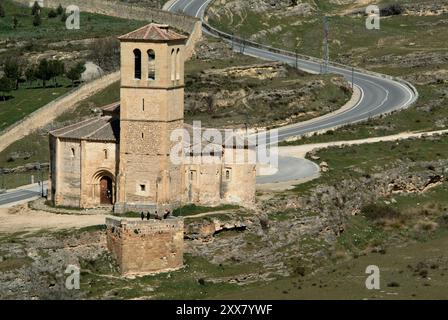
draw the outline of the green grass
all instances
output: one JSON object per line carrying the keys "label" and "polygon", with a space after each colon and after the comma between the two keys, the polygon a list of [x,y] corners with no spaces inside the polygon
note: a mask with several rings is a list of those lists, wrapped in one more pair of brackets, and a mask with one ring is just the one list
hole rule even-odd
{"label": "green grass", "polygon": [[176,216],[189,216],[198,214],[203,213],[220,211],[227,210],[232,210],[240,208],[239,206],[235,205],[222,205],[214,207],[198,206],[194,204],[191,204],[178,208],[173,211],[173,215]]}
{"label": "green grass", "polygon": [[[36,131],[15,142],[2,151],[0,153],[0,167],[4,167],[9,168],[35,162],[49,162],[49,149],[48,134],[40,131]],[[53,124],[58,125],[79,121],[86,117],[93,116],[92,109],[100,107],[119,100],[119,82],[117,82],[112,84],[96,94],[80,102],[75,109],[65,112],[53,121]],[[26,152],[31,152],[31,157],[26,159],[18,159],[12,162],[8,162],[9,156],[13,152],[17,152],[21,153]]]}
{"label": "green grass", "polygon": [[81,261],[81,265],[83,272],[81,278],[81,290],[86,293],[88,298],[95,298],[104,297],[105,292],[109,293],[111,299],[128,299],[148,296],[157,299],[197,299],[206,298],[224,292],[238,290],[239,286],[235,284],[214,284],[208,281],[207,278],[228,277],[254,272],[260,266],[254,263],[244,264],[235,263],[230,265],[223,264],[219,265],[213,264],[200,257],[192,256],[187,254],[184,256],[185,262],[184,268],[177,271],[150,276],[141,277],[134,279],[129,279],[117,277],[109,277],[107,275],[118,276],[118,270],[113,267],[113,263],[108,256],[103,256],[98,259],[91,261]]}
{"label": "green grass", "polygon": [[118,101],[120,100],[120,82],[118,81],[114,83],[106,87],[106,88],[90,97],[82,101],[77,105],[75,109],[66,112],[59,116],[55,121],[60,123],[69,121],[74,122],[81,120],[85,117],[93,115],[92,110]]}
{"label": "green grass", "polygon": [[[32,21],[31,8],[19,5],[9,0],[1,0],[5,9],[6,17],[0,19],[0,39],[7,39],[18,41],[26,40],[36,42],[45,42],[82,39],[98,37],[105,37],[115,35],[120,35],[136,29],[148,23],[144,21],[129,20],[97,14],[82,12],[80,14],[80,30],[67,30],[65,23],[61,21],[60,16],[51,19],[47,17],[49,10],[48,8],[42,8],[41,18],[43,23],[37,27],[33,26]],[[13,19],[15,15],[19,21],[17,29],[13,29]]]}
{"label": "green grass", "polygon": [[72,89],[69,80],[64,77],[57,80],[61,86],[55,87],[49,87],[45,88],[41,87],[30,87],[23,85],[17,90],[13,90],[8,94],[12,97],[5,101],[0,101],[0,132],[7,128],[9,126],[17,122],[38,109],[66,93]]}
{"label": "green grass", "polygon": [[[330,58],[336,61],[344,61],[350,57],[353,62],[366,64],[368,58],[392,54],[402,54],[422,49],[443,50],[444,44],[448,38],[446,34],[439,37],[433,37],[444,28],[442,24],[422,29],[421,24],[435,23],[446,18],[447,14],[439,16],[404,16],[382,17],[380,30],[368,30],[365,26],[365,17],[347,16],[339,16],[335,15],[328,18],[331,31]],[[298,43],[298,53],[319,57],[322,55],[323,24],[321,16],[317,14],[307,17],[299,17],[295,16],[281,17],[275,11],[258,13],[245,10],[232,16],[223,14],[218,17],[210,13],[210,24],[224,31],[231,32],[246,39],[250,36],[262,30],[267,30],[277,26],[282,26],[282,31],[278,33],[269,33],[264,37],[256,40],[259,42],[294,51]],[[349,52],[355,50],[363,53],[362,57],[357,55],[351,56]],[[329,13],[334,13],[335,6],[324,10]],[[416,43],[411,48],[408,43]],[[219,4],[213,5],[218,8]]]}
{"label": "green grass", "polygon": [[0,174],[0,190],[3,186],[7,189],[13,189],[25,185],[31,184],[31,176],[34,176],[34,183],[38,183],[42,176],[44,181],[48,179],[49,174],[47,169],[41,171],[35,170],[30,171],[26,172],[2,174]]}
{"label": "green grass", "polygon": [[[288,277],[269,282],[252,284],[233,291],[219,293],[212,298],[221,300],[234,299],[315,299],[323,300],[330,299],[342,300],[347,299],[367,299],[446,299],[447,284],[446,280],[447,256],[444,250],[448,243],[448,236],[446,232],[426,241],[388,249],[381,253],[370,253],[361,255],[355,259],[332,264],[313,273],[304,276]],[[364,284],[367,278],[366,269],[368,265],[377,265],[380,269],[380,290],[368,290]],[[422,270],[426,270],[428,277],[422,277]],[[397,283],[399,287],[390,287],[391,282]]]}
{"label": "green grass", "polygon": [[32,263],[33,259],[32,259],[28,257],[14,257],[8,258],[4,257],[4,260],[0,262],[0,272],[6,272],[15,270],[29,265]]}
{"label": "green grass", "polygon": [[330,170],[314,180],[297,186],[294,190],[297,192],[303,192],[323,182],[330,184],[336,183],[342,179],[359,177],[364,174],[373,174],[395,166],[403,161],[413,162],[426,161],[432,161],[435,159],[448,159],[448,137],[444,136],[437,139],[423,139],[373,143],[369,144],[357,145],[342,148],[336,147],[332,147],[318,151],[317,154],[320,158],[328,163]]}

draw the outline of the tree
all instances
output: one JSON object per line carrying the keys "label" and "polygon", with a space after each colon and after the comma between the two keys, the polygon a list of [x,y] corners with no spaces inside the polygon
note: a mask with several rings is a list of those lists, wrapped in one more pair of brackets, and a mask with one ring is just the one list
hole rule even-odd
{"label": "tree", "polygon": [[0,18],[1,18],[5,17],[6,13],[5,15],[5,11],[2,3],[0,1]]}
{"label": "tree", "polygon": [[57,17],[57,12],[55,10],[51,9],[48,13],[48,18],[51,18],[49,19]]}
{"label": "tree", "polygon": [[42,80],[43,87],[45,88],[46,86],[46,82],[50,80],[52,77],[48,60],[46,59],[42,59],[44,60],[41,60],[36,70],[36,78]]}
{"label": "tree", "polygon": [[32,14],[33,16],[40,15],[41,9],[37,1],[35,1],[32,7]]}
{"label": "tree", "polygon": [[61,4],[60,3],[56,10],[57,15],[62,15],[64,12],[64,10]]}
{"label": "tree", "polygon": [[0,77],[0,91],[1,95],[0,96],[2,101],[5,101],[6,99],[6,94],[14,89],[14,81],[5,76],[4,75],[1,79]]}
{"label": "tree", "polygon": [[85,65],[83,62],[80,62],[75,65],[68,71],[66,75],[72,82],[72,86],[74,86],[74,82],[79,80],[81,77],[82,73],[86,70]]}
{"label": "tree", "polygon": [[53,79],[54,84],[57,85],[57,77],[63,75],[65,72],[65,67],[62,61],[56,60],[51,60],[50,62],[49,60],[50,79]]}
{"label": "tree", "polygon": [[10,58],[5,61],[4,66],[4,70],[5,76],[15,82],[15,89],[17,90],[19,86],[19,81],[22,74],[22,69],[21,64],[19,59],[16,59]]}
{"label": "tree", "polygon": [[64,22],[65,23],[67,19],[67,16],[65,12],[63,14],[62,12],[61,18],[61,22]]}
{"label": "tree", "polygon": [[42,24],[41,18],[39,14],[35,14],[37,15],[34,15],[33,21],[33,25],[36,27],[41,25],[41,22]]}
{"label": "tree", "polygon": [[32,85],[35,80],[37,80],[36,73],[37,75],[37,71],[35,66],[33,64],[32,66],[28,67],[25,72],[25,76],[30,86],[31,85]]}
{"label": "tree", "polygon": [[91,53],[90,59],[96,64],[106,71],[110,71],[115,70],[119,67],[120,55],[120,50],[119,41],[116,39],[111,37],[109,38],[103,38],[95,40],[90,47]]}

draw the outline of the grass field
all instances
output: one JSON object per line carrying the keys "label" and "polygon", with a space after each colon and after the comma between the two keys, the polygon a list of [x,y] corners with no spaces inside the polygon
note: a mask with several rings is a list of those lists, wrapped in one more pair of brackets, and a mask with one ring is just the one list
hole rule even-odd
{"label": "grass field", "polygon": [[7,128],[9,126],[20,120],[50,102],[62,96],[69,91],[73,89],[69,80],[63,76],[58,79],[59,86],[43,88],[44,87],[29,87],[22,84],[18,90],[14,90],[9,93],[9,99],[5,101],[0,101],[0,132]]}
{"label": "grass field", "polygon": [[321,183],[331,184],[336,183],[342,179],[351,177],[355,178],[367,173],[372,174],[376,172],[380,172],[386,168],[390,168],[404,161],[416,162],[421,161],[431,161],[437,159],[448,159],[448,139],[446,136],[435,140],[424,139],[410,140],[391,142],[381,142],[345,147],[344,148],[334,147],[318,151],[317,154],[323,161],[327,162],[331,170],[322,174],[321,177],[297,186],[295,192],[306,192],[311,188]]}
{"label": "grass field", "polygon": [[[62,22],[60,16],[53,18],[48,18],[48,13],[50,9],[42,8],[41,16],[42,18],[42,24],[37,27],[33,26],[33,17],[31,14],[31,8],[21,6],[9,0],[2,0],[6,15],[4,18],[0,18],[0,39],[7,39],[17,41],[24,41],[29,40],[39,44],[57,41],[104,37],[124,34],[146,24],[144,21],[129,20],[97,14],[93,14],[84,12],[80,12],[80,30],[68,30],[64,22]],[[14,15],[18,21],[18,26],[14,29],[13,24]]]}

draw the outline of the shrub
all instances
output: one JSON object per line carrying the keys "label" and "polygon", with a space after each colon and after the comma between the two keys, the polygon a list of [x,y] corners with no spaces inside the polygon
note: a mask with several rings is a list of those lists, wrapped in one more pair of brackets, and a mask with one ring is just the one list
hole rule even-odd
{"label": "shrub", "polygon": [[52,8],[48,13],[48,18],[53,18],[57,17],[57,15],[56,10],[55,12]]}
{"label": "shrub", "polygon": [[39,14],[35,14],[37,15],[34,15],[33,22],[33,26],[35,26],[36,27],[41,25],[41,22],[42,24],[41,18]]}
{"label": "shrub", "polygon": [[403,13],[404,11],[404,10],[403,6],[397,3],[393,4],[386,5],[380,9],[380,12],[381,16],[386,16],[399,15]]}
{"label": "shrub", "polygon": [[56,10],[57,15],[62,15],[64,12],[64,10],[61,4],[60,3]]}
{"label": "shrub", "polygon": [[415,226],[415,230],[419,232],[431,232],[437,229],[439,225],[436,222],[428,220],[419,220]]}
{"label": "shrub", "polygon": [[0,18],[6,17],[5,16],[5,11],[3,7],[2,3],[0,3]]}
{"label": "shrub", "polygon": [[368,220],[375,221],[383,219],[395,219],[400,218],[401,215],[399,211],[387,205],[370,204],[365,206],[364,206],[361,210],[364,215]]}

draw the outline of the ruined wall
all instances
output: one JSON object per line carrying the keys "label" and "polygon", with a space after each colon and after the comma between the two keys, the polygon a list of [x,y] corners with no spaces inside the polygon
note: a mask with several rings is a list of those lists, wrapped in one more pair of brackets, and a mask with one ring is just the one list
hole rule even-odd
{"label": "ruined wall", "polygon": [[183,257],[184,247],[183,243],[184,233],[184,223],[182,218],[171,218],[164,220],[130,220],[114,218],[106,218],[107,232],[107,246],[112,255],[118,262],[122,275],[142,275],[179,269],[183,266]]}
{"label": "ruined wall", "polygon": [[[44,6],[56,8],[60,4],[65,8],[70,5],[75,5],[79,7],[81,11],[95,13],[128,19],[132,19],[167,24],[179,30],[189,34],[189,38],[186,47],[186,57],[190,58],[193,52],[196,43],[202,36],[202,24],[199,19],[186,15],[160,10],[141,4],[130,4],[116,0],[44,0]],[[16,2],[28,6],[30,2],[29,0],[13,0]],[[82,14],[81,16],[81,27],[82,25]]]}

